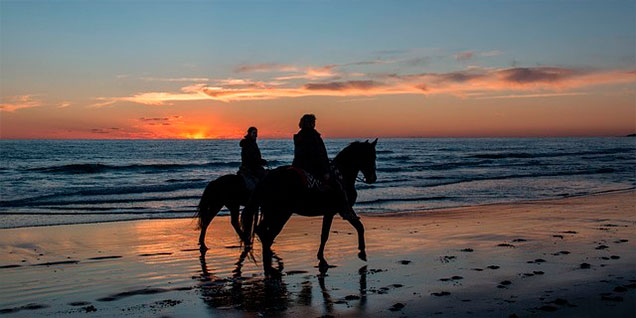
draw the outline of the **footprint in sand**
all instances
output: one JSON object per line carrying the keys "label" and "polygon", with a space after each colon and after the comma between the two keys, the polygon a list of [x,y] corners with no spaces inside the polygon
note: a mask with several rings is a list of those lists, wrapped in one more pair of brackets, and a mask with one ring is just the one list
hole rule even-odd
{"label": "footprint in sand", "polygon": [[88,260],[100,260],[111,259],[115,259],[122,258],[122,256],[118,256],[117,255],[113,256],[103,256],[88,258]]}
{"label": "footprint in sand", "polygon": [[405,306],[405,304],[401,303],[397,303],[395,304],[390,308],[388,309],[391,311],[398,311],[404,308]]}
{"label": "footprint in sand", "polygon": [[497,288],[508,288],[506,287],[512,284],[512,282],[508,280],[503,280],[505,281],[500,282],[498,286],[497,284]]}
{"label": "footprint in sand", "polygon": [[451,281],[460,280],[464,278],[461,276],[456,276],[458,275],[447,278],[443,278],[439,279],[441,281]]}
{"label": "footprint in sand", "polygon": [[168,255],[172,255],[172,253],[170,252],[161,252],[157,253],[149,253],[139,254],[138,256],[144,257],[155,256]]}

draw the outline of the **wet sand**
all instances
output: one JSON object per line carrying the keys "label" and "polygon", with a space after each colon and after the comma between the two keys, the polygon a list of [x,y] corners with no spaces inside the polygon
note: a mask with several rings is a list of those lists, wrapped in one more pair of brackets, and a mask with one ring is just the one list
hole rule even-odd
{"label": "wet sand", "polygon": [[366,229],[368,263],[357,259],[355,230],[342,219],[335,220],[326,251],[327,260],[334,266],[324,275],[319,275],[315,256],[319,243],[321,219],[294,216],[272,247],[279,258],[273,262],[284,274],[280,280],[263,278],[258,241],[254,255],[258,264],[242,253],[227,217],[216,217],[208,233],[208,253],[201,257],[196,245],[198,233],[192,220],[155,220],[0,230],[0,315],[8,317],[67,316],[109,317],[114,316],[155,316],[159,317],[208,316],[234,317],[285,316],[296,317],[347,316],[415,317],[436,315],[469,317],[563,317],[636,316],[636,191],[624,191],[584,197],[460,208],[410,214],[361,217]]}

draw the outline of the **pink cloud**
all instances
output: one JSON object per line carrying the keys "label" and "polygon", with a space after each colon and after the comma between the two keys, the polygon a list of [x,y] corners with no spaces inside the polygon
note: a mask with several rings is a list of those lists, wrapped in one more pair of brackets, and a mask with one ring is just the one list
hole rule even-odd
{"label": "pink cloud", "polygon": [[371,79],[316,81],[294,84],[267,85],[265,81],[257,85],[253,81],[247,80],[220,82],[215,86],[198,84],[182,87],[180,92],[141,92],[128,97],[98,98],[103,104],[124,101],[149,105],[163,105],[175,102],[209,100],[227,102],[250,100],[262,100],[292,97],[317,96],[371,96],[393,94],[445,94],[459,96],[466,98],[487,96],[502,92],[507,93],[500,96],[530,96],[534,93],[536,97],[566,96],[566,90],[581,88],[597,85],[606,85],[636,82],[636,71],[613,70],[595,71],[554,67],[481,68],[472,67],[462,71],[439,73],[398,74],[378,75]]}
{"label": "pink cloud", "polygon": [[42,102],[33,98],[33,95],[18,95],[20,96],[15,96],[9,99],[9,102],[4,103],[0,103],[0,111],[13,112],[17,110],[22,109],[36,107],[41,106]]}

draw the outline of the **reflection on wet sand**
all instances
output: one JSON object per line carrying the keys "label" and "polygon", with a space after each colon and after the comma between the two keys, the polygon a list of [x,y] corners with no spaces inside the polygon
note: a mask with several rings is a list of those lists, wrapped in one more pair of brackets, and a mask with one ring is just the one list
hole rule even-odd
{"label": "reflection on wet sand", "polygon": [[[200,257],[201,267],[201,273],[199,287],[203,301],[210,307],[218,309],[234,309],[251,312],[256,311],[263,311],[267,313],[284,311],[288,307],[289,301],[287,286],[282,279],[267,278],[261,277],[243,277],[241,271],[244,262],[248,254],[248,250],[244,250],[240,255],[235,268],[231,277],[224,278],[215,276],[209,269],[206,259],[206,252],[202,253]],[[278,263],[282,265],[282,259]],[[279,270],[282,270],[282,266],[279,266]]]}
{"label": "reflection on wet sand", "polygon": [[[334,304],[343,303],[343,300],[333,300],[329,292],[327,270],[323,269],[316,275],[307,275],[300,285],[300,290],[295,293],[290,291],[283,275],[284,264],[282,259],[274,253],[273,258],[277,264],[276,269],[281,275],[242,277],[242,268],[249,254],[249,250],[243,250],[240,254],[230,277],[218,277],[211,271],[206,259],[206,253],[202,252],[199,258],[201,265],[201,275],[193,277],[199,281],[197,288],[203,301],[211,308],[223,310],[232,309],[247,312],[258,312],[266,314],[281,313],[297,305],[311,307],[314,299],[313,285],[311,280],[312,276],[317,278],[320,289],[325,314],[334,313]],[[359,271],[359,296],[350,295],[359,301],[359,309],[363,311],[367,302],[367,269],[364,265]],[[292,271],[288,275],[296,274]]]}

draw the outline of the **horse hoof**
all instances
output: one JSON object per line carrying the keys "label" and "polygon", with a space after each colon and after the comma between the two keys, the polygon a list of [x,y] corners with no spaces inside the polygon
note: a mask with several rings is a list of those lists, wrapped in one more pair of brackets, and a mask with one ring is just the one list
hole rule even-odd
{"label": "horse hoof", "polygon": [[359,259],[360,259],[366,262],[367,260],[366,252],[364,251],[362,251],[358,253],[358,255]]}

